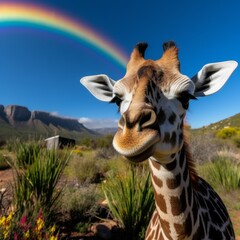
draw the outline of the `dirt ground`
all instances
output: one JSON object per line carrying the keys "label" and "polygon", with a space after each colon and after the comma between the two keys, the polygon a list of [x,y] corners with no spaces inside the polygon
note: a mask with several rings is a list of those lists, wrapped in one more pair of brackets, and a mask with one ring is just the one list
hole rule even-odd
{"label": "dirt ground", "polygon": [[5,170],[0,170],[0,189],[6,187],[13,182],[13,170],[11,169],[7,169]]}

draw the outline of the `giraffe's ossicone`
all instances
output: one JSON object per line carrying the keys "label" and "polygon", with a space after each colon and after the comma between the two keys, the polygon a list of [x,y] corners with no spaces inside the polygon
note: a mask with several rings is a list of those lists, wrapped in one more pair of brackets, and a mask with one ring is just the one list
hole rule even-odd
{"label": "giraffe's ossicone", "polygon": [[148,159],[155,196],[156,209],[149,224],[145,238],[147,240],[174,239],[203,239],[226,240],[235,239],[232,224],[226,209],[220,198],[210,185],[198,176],[195,170],[184,135],[184,119],[190,100],[209,95],[215,93],[223,86],[237,66],[236,61],[229,61],[206,64],[194,77],[190,78],[180,72],[180,63],[178,57],[178,50],[174,42],[163,43],[163,56],[156,61],[144,59],[144,54],[147,47],[146,43],[137,44],[132,53],[127,66],[126,75],[116,82],[104,74],[85,77],[79,81],[99,100],[117,104],[121,115],[118,125],[118,129],[113,140],[113,146],[117,151],[131,161],[140,162]]}

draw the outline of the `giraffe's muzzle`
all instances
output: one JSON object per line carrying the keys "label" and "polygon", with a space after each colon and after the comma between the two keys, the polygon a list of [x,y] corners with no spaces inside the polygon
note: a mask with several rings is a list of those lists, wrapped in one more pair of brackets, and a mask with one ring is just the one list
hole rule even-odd
{"label": "giraffe's muzzle", "polygon": [[155,144],[160,141],[159,131],[157,125],[157,117],[155,113],[152,109],[143,109],[140,111],[134,113],[136,114],[129,114],[129,112],[124,113],[122,117],[119,122],[119,127],[117,132],[114,137],[113,144],[114,148],[122,155],[128,159],[132,161],[137,162],[143,161],[150,157],[154,153],[155,149]]}

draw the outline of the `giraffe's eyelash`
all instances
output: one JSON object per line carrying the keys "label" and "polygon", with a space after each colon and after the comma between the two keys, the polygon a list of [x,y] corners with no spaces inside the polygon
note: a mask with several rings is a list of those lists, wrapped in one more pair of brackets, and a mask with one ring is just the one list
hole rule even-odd
{"label": "giraffe's eyelash", "polygon": [[181,93],[180,93],[177,98],[177,99],[181,100],[185,100],[189,101],[190,99],[193,100],[197,100],[197,98],[193,95],[190,93],[186,91],[185,91]]}
{"label": "giraffe's eyelash", "polygon": [[118,105],[116,106],[120,106],[120,105],[122,101],[119,97],[115,96],[110,102],[110,103],[114,103]]}
{"label": "giraffe's eyelash", "polygon": [[197,99],[195,96],[186,91],[185,91],[181,93],[180,93],[177,98],[181,103],[184,109],[188,109],[189,105],[189,101],[190,99],[195,100]]}
{"label": "giraffe's eyelash", "polygon": [[120,106],[122,101],[119,97],[115,96],[110,102],[111,103],[115,103],[118,107],[118,111],[117,111],[119,114],[120,110]]}

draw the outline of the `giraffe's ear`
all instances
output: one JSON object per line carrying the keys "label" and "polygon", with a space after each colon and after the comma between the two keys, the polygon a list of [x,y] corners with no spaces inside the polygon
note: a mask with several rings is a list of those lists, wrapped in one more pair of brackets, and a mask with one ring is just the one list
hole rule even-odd
{"label": "giraffe's ear", "polygon": [[194,96],[196,97],[209,95],[214,93],[221,89],[233,72],[237,66],[239,64],[235,61],[224,61],[226,62],[211,63],[204,66],[191,80],[194,82],[195,86],[195,91]]}
{"label": "giraffe's ear", "polygon": [[80,83],[82,83],[92,94],[94,96],[98,99],[102,101],[109,102],[113,99],[113,86],[114,86],[116,82],[108,77],[107,75],[102,74],[100,75],[87,76],[80,79]]}

